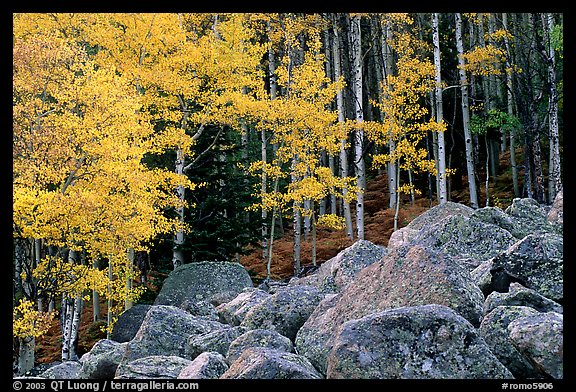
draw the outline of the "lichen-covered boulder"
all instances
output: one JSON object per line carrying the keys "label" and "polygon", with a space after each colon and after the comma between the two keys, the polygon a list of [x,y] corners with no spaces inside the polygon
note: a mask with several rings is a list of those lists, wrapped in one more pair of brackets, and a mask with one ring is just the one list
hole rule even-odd
{"label": "lichen-covered boulder", "polygon": [[119,365],[116,372],[115,379],[176,379],[182,370],[191,363],[191,361],[177,356],[163,355],[155,355],[141,358]]}
{"label": "lichen-covered boulder", "polygon": [[291,340],[284,336],[273,330],[255,329],[246,332],[238,337],[230,343],[226,356],[229,363],[233,362],[241,355],[244,350],[249,348],[260,347],[278,350],[278,351],[293,352],[294,348]]}
{"label": "lichen-covered boulder", "polygon": [[556,196],[550,210],[547,215],[547,221],[558,230],[561,235],[563,232],[563,190],[561,190]]}
{"label": "lichen-covered boulder", "polygon": [[296,354],[263,347],[255,347],[244,350],[238,359],[231,363],[230,368],[219,378],[224,379],[319,379],[323,378],[305,357]]}
{"label": "lichen-covered boulder", "polygon": [[124,354],[127,344],[126,342],[122,343],[106,339],[102,339],[95,343],[91,350],[82,356],[79,361],[82,366],[78,374],[78,379],[109,379],[114,377],[117,368]]}
{"label": "lichen-covered boulder", "polygon": [[301,285],[291,285],[283,288],[250,309],[240,325],[250,329],[269,329],[274,330],[292,340],[294,340],[298,331],[313,311],[323,297],[318,288],[313,286]]}
{"label": "lichen-covered boulder", "polygon": [[497,359],[470,323],[451,309],[441,305],[425,305],[421,306],[396,308],[369,315],[359,319],[351,320],[343,324],[335,337],[333,347],[327,359],[327,378],[350,379],[442,379],[446,378],[465,379],[511,378],[511,374]]}
{"label": "lichen-covered boulder", "polygon": [[514,229],[513,233],[516,238],[521,239],[530,234],[545,233],[558,233],[556,228],[547,220],[548,211],[535,200],[530,198],[515,198],[510,206],[506,208],[505,212],[512,217],[514,224]]}
{"label": "lichen-covered boulder", "polygon": [[492,279],[492,275],[490,271],[492,267],[492,258],[483,262],[471,271],[471,276],[473,280],[480,289],[485,296],[487,296],[493,291],[491,283]]}
{"label": "lichen-covered boulder", "polygon": [[500,292],[507,291],[510,283],[515,281],[557,302],[562,303],[563,297],[563,237],[555,234],[545,233],[529,235],[518,241],[507,250],[493,258],[493,264],[491,269],[492,279],[492,285],[495,290]]}
{"label": "lichen-covered boulder", "polygon": [[509,336],[515,347],[531,361],[535,368],[550,377],[557,379],[563,379],[563,315],[555,312],[549,312],[545,313],[538,313],[533,315],[517,318],[508,325]]}
{"label": "lichen-covered boulder", "polygon": [[151,306],[152,305],[141,304],[137,304],[120,314],[117,320],[114,324],[110,339],[120,343],[127,342],[133,339],[141,325],[143,320]]}
{"label": "lichen-covered boulder", "polygon": [[221,304],[216,308],[220,321],[235,326],[240,325],[246,315],[251,308],[260,303],[265,299],[272,295],[263,290],[251,287],[252,288],[246,288],[233,299],[231,301]]}
{"label": "lichen-covered boulder", "polygon": [[357,240],[353,245],[341,251],[335,256],[321,264],[319,268],[312,274],[302,278],[290,282],[290,284],[299,284],[312,285],[318,287],[322,292],[331,293],[339,292],[351,282],[359,271],[365,267],[381,259],[387,252],[386,248],[366,240]]}
{"label": "lichen-covered boulder", "polygon": [[527,288],[516,282],[512,282],[509,287],[509,291],[502,293],[494,291],[488,295],[484,303],[484,314],[487,314],[498,306],[525,306],[530,307],[539,312],[552,312],[563,313],[563,306],[543,296],[534,290]]}
{"label": "lichen-covered boulder", "polygon": [[182,303],[179,307],[184,310],[193,315],[217,321],[219,321],[219,316],[216,310],[216,307],[209,302],[204,300],[197,301],[186,299]]}
{"label": "lichen-covered boulder", "polygon": [[186,344],[191,335],[198,335],[228,327],[228,326],[212,320],[193,315],[175,306],[155,305],[150,308],[140,328],[133,339],[127,345],[121,364],[131,362],[139,358],[160,355],[185,357]]}
{"label": "lichen-covered boulder", "polygon": [[236,326],[227,328],[219,329],[199,335],[192,335],[188,341],[185,353],[186,358],[193,360],[199,355],[204,352],[217,352],[225,356],[227,353],[230,345],[234,340],[247,331],[245,327]]}
{"label": "lichen-covered boulder", "polygon": [[388,243],[388,251],[408,243],[417,236],[422,229],[426,229],[434,225],[444,219],[451,216],[458,216],[469,217],[474,211],[473,209],[463,204],[448,201],[445,203],[436,205],[414,219],[406,226],[392,233]]}
{"label": "lichen-covered boulder", "polygon": [[77,379],[82,365],[79,361],[65,361],[51,367],[37,376],[46,379]]}
{"label": "lichen-covered boulder", "polygon": [[509,248],[516,240],[510,232],[496,225],[461,215],[452,215],[421,231],[412,241],[425,247],[438,249],[450,256],[471,271],[483,262],[495,256]]}
{"label": "lichen-covered boulder", "polygon": [[190,363],[186,367],[182,369],[177,378],[180,379],[218,379],[229,367],[224,357],[219,352],[204,352],[199,355]]}
{"label": "lichen-covered boulder", "polygon": [[[444,305],[452,308],[475,326],[480,326],[484,296],[465,268],[447,256],[435,250],[415,245],[399,247],[390,252],[379,261],[365,268],[357,275],[356,279],[339,294],[322,306],[318,306],[299,331],[295,341],[297,352],[308,357],[319,371],[324,372],[326,368],[326,360],[335,330],[346,321],[360,318],[373,313],[404,306],[414,306],[430,304]],[[331,301],[335,301],[334,305],[329,307]]]}
{"label": "lichen-covered boulder", "polygon": [[516,378],[542,378],[542,376],[526,358],[516,348],[513,344],[509,336],[508,325],[513,321],[521,317],[537,314],[537,311],[531,308],[523,306],[499,306],[495,308],[484,317],[478,331],[500,362],[509,369]]}
{"label": "lichen-covered boulder", "polygon": [[187,300],[191,302],[206,301],[216,306],[234,298],[246,287],[253,287],[253,283],[246,269],[238,263],[234,262],[195,262],[180,266],[173,270],[166,279],[154,303],[156,305],[168,305],[180,307]]}

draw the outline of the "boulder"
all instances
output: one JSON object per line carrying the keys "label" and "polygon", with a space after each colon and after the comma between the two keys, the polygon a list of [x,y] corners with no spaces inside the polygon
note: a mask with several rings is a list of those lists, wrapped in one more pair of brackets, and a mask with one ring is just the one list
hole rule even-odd
{"label": "boulder", "polygon": [[[297,352],[309,358],[316,368],[322,372],[326,371],[326,360],[335,330],[346,321],[363,317],[370,314],[393,308],[431,304],[445,305],[453,309],[475,326],[479,326],[482,315],[484,297],[466,269],[447,256],[433,249],[428,249],[417,245],[409,246],[404,245],[391,251],[378,262],[363,269],[352,283],[337,297],[333,297],[322,306],[318,306],[298,332],[295,342]],[[329,306],[331,301],[335,301],[334,306]]]}
{"label": "boulder", "polygon": [[189,299],[185,299],[179,307],[184,310],[193,315],[206,318],[212,320],[219,321],[219,316],[214,305],[213,305],[207,301],[202,300],[198,301],[194,301]]}
{"label": "boulder", "polygon": [[542,378],[542,376],[534,367],[516,348],[509,337],[508,326],[511,322],[521,317],[537,314],[537,311],[529,307],[521,306],[498,306],[485,316],[478,330],[479,333],[486,342],[494,354],[500,361],[505,366],[511,371],[515,378],[520,378],[524,379],[531,378]]}
{"label": "boulder", "polygon": [[216,321],[193,315],[175,306],[155,305],[150,308],[140,328],[134,338],[128,344],[123,358],[121,363],[128,363],[140,358],[159,355],[184,357],[187,343],[190,336],[202,334],[228,327]]}
{"label": "boulder", "polygon": [[199,355],[204,352],[217,352],[225,356],[227,353],[230,345],[234,340],[247,331],[247,328],[236,326],[222,329],[219,329],[199,335],[193,335],[189,338],[185,352],[186,358],[193,360]]}
{"label": "boulder", "polygon": [[516,282],[512,282],[509,287],[509,291],[504,293],[494,291],[488,295],[484,303],[484,314],[487,314],[498,306],[526,306],[534,309],[539,312],[552,312],[563,313],[563,307],[559,304],[543,296],[537,292],[531,289],[529,289]]}
{"label": "boulder", "polygon": [[331,293],[339,292],[351,282],[359,271],[365,267],[381,259],[387,252],[386,248],[382,246],[376,245],[369,241],[365,240],[357,240],[353,245],[341,251],[334,257],[321,264],[319,268],[312,274],[295,280],[290,282],[292,284],[299,284],[312,285],[318,287],[322,292]]}
{"label": "boulder", "polygon": [[561,304],[563,299],[563,237],[556,234],[542,233],[529,235],[518,241],[507,250],[494,258],[491,271],[492,277],[491,284],[495,291],[506,292],[511,282],[517,282]]}
{"label": "boulder", "polygon": [[408,225],[392,233],[388,243],[388,251],[408,243],[418,235],[420,230],[429,228],[445,218],[452,216],[458,216],[469,217],[474,211],[471,207],[458,203],[447,201],[446,203],[437,205],[431,208],[412,220]]}
{"label": "boulder", "polygon": [[326,378],[349,379],[389,379],[393,378],[408,379],[476,379],[511,378],[511,374],[498,360],[470,323],[451,309],[442,305],[423,305],[419,306],[390,309],[346,322],[339,328],[334,340],[334,344],[327,360]]}
{"label": "boulder", "polygon": [[127,342],[133,339],[141,325],[143,320],[151,306],[152,305],[137,304],[122,313],[121,313],[114,325],[110,338],[110,339],[120,343]]}
{"label": "boulder", "polygon": [[216,306],[234,298],[246,287],[253,287],[252,280],[244,267],[237,262],[195,262],[180,266],[173,270],[166,279],[154,303],[156,305],[167,305],[180,307],[187,300],[191,302],[207,301]]}
{"label": "boulder", "polygon": [[246,315],[251,308],[260,303],[265,299],[272,295],[263,290],[255,288],[246,288],[229,302],[221,304],[216,308],[220,321],[235,326],[240,325]]}
{"label": "boulder", "polygon": [[135,360],[118,366],[115,377],[117,379],[176,379],[182,370],[191,363],[191,361],[177,356],[163,355],[154,355],[141,358]]}
{"label": "boulder", "polygon": [[294,348],[291,340],[275,331],[262,329],[254,329],[243,334],[230,343],[226,356],[229,363],[234,362],[242,353],[246,349],[256,347],[260,347],[278,350],[278,351],[293,352]]}
{"label": "boulder", "polygon": [[177,378],[180,379],[218,379],[229,367],[224,357],[219,352],[203,352],[195,358],[192,362],[182,369]]}
{"label": "boulder", "polygon": [[250,308],[240,325],[250,329],[270,329],[276,331],[292,340],[294,340],[298,331],[313,311],[323,297],[318,288],[313,286],[299,285],[291,285],[285,287],[256,305]]}
{"label": "boulder", "polygon": [[485,261],[508,249],[516,240],[508,231],[494,224],[488,223],[461,215],[452,215],[426,228],[422,229],[412,242],[428,248],[433,248],[445,253],[460,263],[471,271]]}
{"label": "boulder", "polygon": [[319,379],[323,378],[305,357],[293,353],[260,347],[255,347],[244,350],[239,358],[232,363],[229,369],[219,378],[224,379]]}
{"label": "boulder", "polygon": [[37,376],[46,379],[77,379],[82,365],[79,361],[65,361],[51,367]]}
{"label": "boulder", "polygon": [[491,259],[483,262],[471,271],[471,276],[473,280],[480,289],[484,295],[484,296],[488,296],[493,290],[491,283],[492,278],[491,269],[493,264]]}
{"label": "boulder", "polygon": [[550,210],[547,215],[547,221],[557,229],[560,234],[564,233],[563,232],[563,190],[561,190],[556,196]]}
{"label": "boulder", "polygon": [[508,325],[509,336],[515,347],[531,361],[535,368],[550,377],[557,379],[563,379],[563,315],[555,312],[546,312],[518,318]]}
{"label": "boulder", "polygon": [[516,238],[521,239],[531,234],[553,233],[560,234],[557,227],[549,222],[547,218],[548,213],[536,200],[529,198],[515,198],[510,206],[506,208],[505,212],[510,215],[514,223],[513,229],[511,232]]}
{"label": "boulder", "polygon": [[82,356],[79,361],[82,366],[78,374],[78,379],[109,379],[114,377],[117,368],[124,354],[124,352],[128,343],[119,343],[119,342],[107,339],[102,339],[95,343],[91,350]]}

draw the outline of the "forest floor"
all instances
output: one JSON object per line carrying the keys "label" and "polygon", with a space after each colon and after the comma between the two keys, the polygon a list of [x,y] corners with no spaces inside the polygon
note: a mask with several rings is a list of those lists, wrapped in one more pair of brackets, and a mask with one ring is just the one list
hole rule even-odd
{"label": "forest floor", "polygon": [[[387,176],[380,175],[367,182],[367,188],[365,194],[365,239],[379,245],[386,246],[394,228],[394,210],[389,208],[389,198],[387,194]],[[273,256],[271,266],[271,279],[289,279],[293,273],[293,240],[292,231],[289,227],[284,229],[284,234],[273,242]],[[513,198],[512,179],[509,167],[509,153],[505,152],[500,158],[501,174],[491,181],[489,188],[491,200],[490,205],[505,208],[511,204]],[[101,327],[105,326],[105,320],[94,322],[92,302],[88,300],[85,304],[81,320],[78,348],[79,357],[89,351],[96,341],[107,337]],[[336,231],[320,229],[317,232],[317,265],[331,258],[354,242],[348,238],[343,230]],[[36,341],[36,363],[49,363],[61,360],[61,332],[58,320],[54,320],[50,330]],[[405,195],[399,211],[398,228],[404,227],[412,220],[436,204],[423,195],[416,198],[413,206]],[[259,248],[240,258],[240,262],[250,273],[254,281],[258,282],[266,277],[266,264],[262,259],[262,250]],[[450,201],[468,204],[469,200],[466,175],[462,175],[457,188],[450,193]],[[151,270],[146,298],[150,301],[154,297],[158,290],[154,283],[163,279],[168,275]],[[301,248],[301,265],[305,268],[311,266],[312,242],[303,238]],[[480,207],[485,206],[485,195],[484,178],[480,172]],[[101,315],[105,318],[107,306],[104,302],[101,306]],[[524,173],[520,172],[519,177],[521,181]]]}

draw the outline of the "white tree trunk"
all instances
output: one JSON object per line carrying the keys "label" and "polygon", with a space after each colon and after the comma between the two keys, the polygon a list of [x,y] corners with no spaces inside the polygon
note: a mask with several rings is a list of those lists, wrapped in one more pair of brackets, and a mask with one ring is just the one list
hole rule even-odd
{"label": "white tree trunk", "polygon": [[[354,16],[351,21],[351,38],[353,58],[353,68],[352,72],[355,107],[355,116],[358,123],[363,123],[363,106],[362,71],[361,34],[361,29],[360,16]],[[365,173],[365,164],[363,156],[364,138],[364,133],[362,129],[357,129],[354,133],[355,163],[354,167],[356,172],[358,190],[357,194],[356,213],[356,226],[358,239],[364,239],[364,193],[366,184]]]}
{"label": "white tree trunk", "polygon": [[550,149],[549,154],[550,158],[549,165],[549,201],[551,204],[562,188],[559,140],[558,107],[558,94],[556,86],[556,75],[555,66],[556,62],[555,55],[555,51],[550,38],[553,26],[553,16],[550,12],[542,16],[544,20],[544,27],[547,32],[548,42],[548,80],[550,93],[549,100],[549,127]]}
{"label": "white tree trunk", "polygon": [[[392,31],[389,25],[387,24],[382,27],[384,31],[381,37],[382,64],[383,80],[387,87],[387,79],[393,72],[393,59],[392,50],[388,42],[392,40]],[[387,171],[389,186],[389,208],[396,210],[396,205],[397,197],[396,193],[397,189],[397,170],[395,161],[390,161],[387,165]],[[394,140],[390,139],[388,143],[389,153],[393,154],[396,146]],[[382,93],[386,95],[386,87]]]}
{"label": "white tree trunk", "polygon": [[18,375],[22,375],[34,367],[35,357],[35,337],[27,337],[18,339],[19,343],[18,368],[17,371]]}
{"label": "white tree trunk", "polygon": [[[504,36],[506,52],[507,52],[506,63],[507,72],[506,70],[507,112],[511,117],[514,113],[513,106],[513,97],[512,93],[513,89],[513,75],[511,70],[511,52],[508,37]],[[515,139],[515,131],[513,128],[510,132],[510,141],[509,145],[510,151],[510,161],[512,172],[514,195],[516,198],[520,197],[519,183],[518,178],[518,170],[516,162]],[[504,29],[508,31],[507,20],[507,13],[502,13],[502,20]]]}
{"label": "white tree trunk", "polygon": [[[439,34],[439,13],[433,13],[433,31],[434,53],[435,74],[436,86],[435,92],[436,104],[436,119],[439,123],[443,121],[443,103],[442,96],[441,73],[440,47]],[[447,199],[446,176],[445,147],[444,132],[438,132],[438,167],[439,189],[439,203],[442,204],[446,203]]]}
{"label": "white tree trunk", "polygon": [[[184,264],[184,253],[182,249],[184,242],[184,231],[181,229],[176,232],[174,240],[173,254],[172,261],[174,269]],[[184,155],[181,148],[177,148],[176,153],[175,171],[179,175],[183,175],[184,163]],[[181,201],[184,201],[185,197],[185,188],[181,185],[177,185],[176,194]],[[184,224],[184,207],[180,206],[176,210],[180,224]]]}
{"label": "white tree trunk", "polygon": [[[333,51],[335,80],[338,80],[342,75],[341,67],[340,44],[340,35],[336,21],[335,19],[333,28],[334,34],[334,38],[332,47]],[[346,224],[346,234],[350,239],[354,239],[353,229],[350,206],[346,198],[348,193],[347,187],[343,186],[342,193],[344,197],[343,204],[343,213]],[[346,150],[346,139],[341,139],[340,156],[340,165],[341,177],[343,178],[348,176],[348,162]],[[345,111],[343,91],[339,90],[336,97],[338,116],[338,122],[343,125],[345,121]]]}
{"label": "white tree trunk", "polygon": [[475,209],[479,208],[477,190],[475,176],[475,170],[473,156],[472,136],[470,130],[469,102],[468,101],[468,81],[464,67],[462,31],[462,20],[460,12],[455,14],[456,28],[456,42],[458,54],[459,72],[461,95],[461,102],[465,143],[465,148],[467,172],[470,200],[471,207]]}
{"label": "white tree trunk", "polygon": [[[127,257],[128,261],[128,267],[131,271],[132,270],[134,265],[134,250],[133,248],[129,248]],[[127,292],[131,291],[133,287],[133,281],[132,277],[127,277],[126,282],[126,286]],[[125,300],[125,310],[126,310],[130,309],[133,305],[133,303],[131,299],[127,298]]]}

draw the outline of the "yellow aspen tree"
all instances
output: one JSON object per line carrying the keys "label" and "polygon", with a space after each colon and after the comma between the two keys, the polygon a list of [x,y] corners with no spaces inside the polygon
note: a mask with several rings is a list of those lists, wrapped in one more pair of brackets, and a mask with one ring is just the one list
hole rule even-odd
{"label": "yellow aspen tree", "polygon": [[392,162],[396,163],[396,176],[397,180],[396,189],[397,200],[395,206],[394,230],[398,228],[397,222],[401,194],[419,193],[412,183],[406,184],[400,184],[400,170],[411,171],[415,174],[424,173],[437,174],[434,160],[427,159],[427,150],[422,145],[422,141],[428,132],[443,132],[445,128],[445,123],[439,122],[432,118],[427,119],[428,115],[428,109],[422,105],[422,99],[435,88],[434,67],[430,60],[419,55],[416,49],[425,44],[416,38],[411,28],[413,21],[408,15],[386,15],[396,23],[394,32],[388,41],[391,50],[395,52],[398,58],[396,65],[395,74],[386,75],[382,88],[383,96],[379,100],[372,103],[382,111],[384,118],[383,122],[371,122],[365,121],[364,125],[368,138],[377,145],[386,146],[392,141],[395,147],[387,153],[373,154],[373,166],[377,167]]}
{"label": "yellow aspen tree", "polygon": [[[61,257],[83,251],[92,259],[106,257],[110,265],[117,264],[112,282],[100,274],[96,274],[109,287],[121,281],[120,287],[100,293],[105,296],[114,295],[114,301],[123,306],[127,296],[137,296],[140,287],[127,292],[125,282],[133,268],[127,265],[127,249],[144,249],[147,242],[159,234],[169,232],[177,227],[177,223],[163,216],[163,209],[177,207],[180,201],[172,195],[172,189],[179,185],[190,185],[180,176],[161,170],[150,170],[141,163],[144,154],[164,149],[163,141],[155,139],[152,125],[141,113],[141,98],[131,86],[131,81],[118,73],[114,66],[97,66],[83,48],[56,28],[48,29],[49,22],[36,15],[15,15],[15,62],[13,70],[14,90],[13,206],[15,234],[22,238],[41,238],[47,246],[57,249],[57,256]],[[64,359],[73,359],[76,355],[69,343],[77,341],[75,322],[81,304],[79,292],[62,291],[64,298],[75,298],[74,311],[64,313],[73,320],[66,320]],[[54,264],[46,257],[39,266],[46,264],[48,273],[55,273]],[[42,30],[35,28],[44,21]],[[58,281],[55,290],[60,290]]]}

